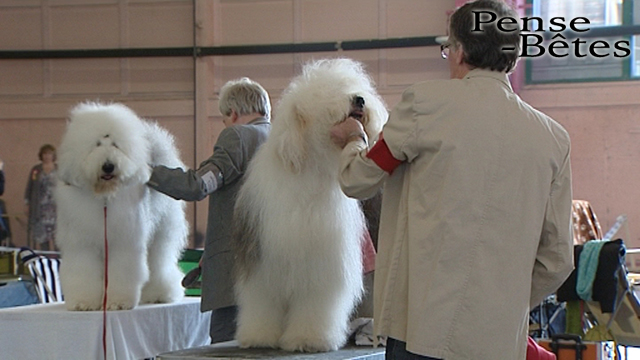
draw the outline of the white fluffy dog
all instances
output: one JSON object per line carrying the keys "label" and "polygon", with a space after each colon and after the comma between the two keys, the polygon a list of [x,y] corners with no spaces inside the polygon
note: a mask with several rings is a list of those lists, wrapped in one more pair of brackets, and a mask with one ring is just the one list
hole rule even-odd
{"label": "white fluffy dog", "polygon": [[335,350],[346,343],[349,319],[362,294],[362,266],[361,243],[366,226],[358,201],[344,196],[338,182],[340,148],[331,142],[330,128],[350,115],[360,117],[369,136],[373,138],[378,135],[387,119],[387,111],[372,82],[360,63],[347,59],[318,60],[304,66],[302,74],[296,77],[285,91],[275,111],[271,135],[252,160],[235,207],[237,254],[237,274],[236,293],[239,309],[236,337],[241,347],[278,347],[286,350],[315,352]]}
{"label": "white fluffy dog", "polygon": [[184,212],[185,204],[155,191],[145,185],[150,176],[150,165],[162,164],[171,167],[183,167],[171,135],[157,124],[140,119],[132,110],[121,104],[83,103],[73,108],[59,152],[58,184],[56,188],[57,214],[57,233],[56,240],[62,255],[60,275],[66,306],[69,310],[102,310],[105,269],[105,235],[107,239],[108,271],[107,310],[132,309],[140,303],[158,303],[173,302],[182,298],[184,291],[181,285],[182,274],[177,263],[186,242],[188,227]]}

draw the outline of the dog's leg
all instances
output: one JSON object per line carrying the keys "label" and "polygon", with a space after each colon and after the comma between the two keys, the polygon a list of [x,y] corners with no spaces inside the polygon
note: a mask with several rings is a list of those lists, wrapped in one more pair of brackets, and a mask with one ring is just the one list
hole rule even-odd
{"label": "dog's leg", "polygon": [[184,295],[184,290],[181,285],[181,281],[184,275],[178,266],[178,262],[187,240],[188,226],[184,216],[184,210],[181,204],[161,194],[153,193],[149,196],[154,197],[156,206],[164,208],[166,212],[162,217],[158,219],[158,224],[153,233],[150,242],[147,246],[147,261],[149,269],[149,278],[142,290],[141,303],[169,303],[181,300]]}
{"label": "dog's leg", "polygon": [[284,310],[284,304],[277,289],[269,288],[269,285],[258,276],[253,276],[236,285],[237,298],[239,307],[238,320],[238,325],[236,334],[236,338],[241,348],[256,347],[264,347],[277,348],[279,339],[282,333]]}
{"label": "dog's leg", "polygon": [[146,253],[142,244],[136,244],[137,237],[128,239],[121,239],[124,241],[119,245],[126,244],[128,246],[116,246],[110,247],[109,260],[109,282],[107,298],[107,310],[122,310],[131,309],[137,306],[140,300],[140,295],[142,286],[148,278],[149,274],[146,262]]}
{"label": "dog's leg", "polygon": [[102,306],[104,282],[103,284],[104,264],[101,254],[97,253],[94,249],[84,248],[77,246],[69,251],[63,251],[63,260],[61,261],[60,276],[60,280],[64,296],[65,303],[67,310],[89,311],[100,310]]}
{"label": "dog's leg", "polygon": [[142,290],[141,303],[169,303],[178,301],[182,299],[184,295],[184,290],[181,285],[183,274],[178,266],[178,258],[181,251],[181,247],[176,247],[175,241],[181,242],[180,238],[175,238],[180,235],[168,229],[163,229],[157,232],[155,238],[150,245],[148,249],[148,253],[149,279],[144,286]]}
{"label": "dog's leg", "polygon": [[291,301],[284,334],[280,340],[280,347],[289,351],[320,352],[333,351],[338,349],[346,343],[349,317],[353,310],[356,299],[354,292],[349,290],[347,285],[339,280],[327,286],[317,286],[295,294]]}

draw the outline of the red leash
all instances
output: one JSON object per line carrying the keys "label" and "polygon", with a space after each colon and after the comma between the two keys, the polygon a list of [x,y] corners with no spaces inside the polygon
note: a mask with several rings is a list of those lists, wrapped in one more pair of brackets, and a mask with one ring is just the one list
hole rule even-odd
{"label": "red leash", "polygon": [[108,276],[108,251],[107,228],[107,207],[105,204],[104,209],[104,271],[104,282],[103,305],[103,332],[102,336],[103,350],[103,355],[105,360],[107,359],[106,326],[106,314],[107,298]]}

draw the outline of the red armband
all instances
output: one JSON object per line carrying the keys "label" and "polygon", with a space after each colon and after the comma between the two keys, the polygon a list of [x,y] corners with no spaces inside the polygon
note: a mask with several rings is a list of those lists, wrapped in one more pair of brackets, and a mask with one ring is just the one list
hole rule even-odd
{"label": "red armband", "polygon": [[367,154],[367,157],[374,161],[379,167],[385,171],[390,174],[403,162],[395,158],[394,158],[389,148],[386,143],[381,134],[381,137],[371,149]]}

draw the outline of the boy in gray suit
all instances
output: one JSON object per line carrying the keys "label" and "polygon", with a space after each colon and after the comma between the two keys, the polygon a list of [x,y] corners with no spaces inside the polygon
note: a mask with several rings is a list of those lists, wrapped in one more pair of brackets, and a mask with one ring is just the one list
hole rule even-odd
{"label": "boy in gray suit", "polygon": [[235,333],[235,320],[237,312],[234,296],[232,272],[233,264],[232,241],[232,219],[236,196],[249,163],[258,148],[267,138],[270,128],[270,112],[271,108],[269,95],[261,85],[247,78],[228,81],[220,90],[219,108],[226,128],[219,134],[212,156],[200,164],[197,170],[170,169],[163,166],[154,167],[148,186],[177,199],[192,201],[200,201],[209,195],[209,204],[208,219],[204,252],[201,262],[202,270],[202,293],[201,312],[212,310],[210,334],[212,343],[233,340]]}

